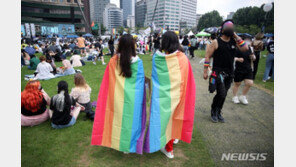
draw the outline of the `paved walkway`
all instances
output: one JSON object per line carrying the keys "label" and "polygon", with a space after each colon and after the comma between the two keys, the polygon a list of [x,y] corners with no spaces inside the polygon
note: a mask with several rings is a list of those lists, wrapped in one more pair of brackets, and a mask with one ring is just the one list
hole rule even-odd
{"label": "paved walkway", "polygon": [[[208,91],[208,81],[203,80],[203,65],[199,64],[200,58],[196,57],[194,60],[190,60],[194,73],[197,88],[196,105],[197,112],[195,116],[195,125],[201,132],[204,139],[207,143],[208,148],[210,149],[210,153],[216,165],[219,166],[273,166],[274,162],[274,97],[267,93],[259,89],[252,87],[250,90],[248,98],[249,100],[249,105],[235,104],[231,101],[232,97],[232,88],[228,91],[228,95],[223,108],[223,115],[227,123],[212,123],[210,119],[210,107],[214,94],[210,94]],[[267,153],[267,161],[221,161],[222,155],[224,153]]]}

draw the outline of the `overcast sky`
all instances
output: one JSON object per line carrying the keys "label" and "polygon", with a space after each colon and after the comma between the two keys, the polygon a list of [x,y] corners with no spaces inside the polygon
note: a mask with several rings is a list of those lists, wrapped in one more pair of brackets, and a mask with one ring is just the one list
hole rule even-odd
{"label": "overcast sky", "polygon": [[[209,12],[213,10],[217,10],[220,14],[226,18],[229,12],[234,12],[238,9],[243,7],[254,6],[261,6],[263,3],[274,2],[274,0],[197,0],[197,13],[202,14]],[[111,3],[113,3],[117,5],[119,8],[119,0],[111,0]]]}

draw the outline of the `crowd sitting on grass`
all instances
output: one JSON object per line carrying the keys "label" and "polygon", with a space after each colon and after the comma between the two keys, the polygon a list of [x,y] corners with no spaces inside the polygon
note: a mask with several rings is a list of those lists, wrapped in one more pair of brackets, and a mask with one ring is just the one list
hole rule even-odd
{"label": "crowd sitting on grass", "polygon": [[[92,61],[95,66],[97,61],[101,61],[103,65],[105,65],[103,49],[107,43],[107,41],[104,42],[102,39],[93,40],[89,41],[84,39],[83,37],[80,37],[75,40],[75,39],[61,41],[61,40],[56,41],[51,41],[48,39],[39,40],[35,41],[22,39],[21,50],[21,63],[22,67],[27,66],[29,70],[36,70],[34,73],[34,76],[30,75],[26,75],[26,79],[44,80],[62,76],[75,74],[76,72],[73,67],[80,67],[84,65],[86,61]],[[42,74],[38,74],[40,70],[37,71],[37,66],[42,62],[43,66],[41,65],[40,67],[46,67],[46,71],[47,75]],[[55,62],[62,62],[63,66],[59,67],[56,66]],[[45,62],[43,57],[36,57],[37,53],[45,56]],[[109,48],[109,52],[113,53],[113,51]],[[49,69],[48,63],[51,67]],[[110,47],[113,44],[109,44]],[[38,60],[41,58],[43,60]],[[43,77],[39,77],[43,75]]]}
{"label": "crowd sitting on grass", "polygon": [[[70,95],[68,92],[68,83],[65,81],[60,81],[57,86],[58,87],[57,94],[50,98],[46,92],[43,89],[39,81],[35,80],[29,81],[21,94],[21,126],[33,126],[38,125],[44,122],[50,118],[52,127],[58,129],[68,127],[74,125],[80,112],[81,111],[85,111],[87,117],[92,120],[94,119],[94,113],[92,110],[92,105],[90,99],[91,89],[81,74],[77,73],[74,78],[75,87],[72,89]],[[49,106],[49,109],[46,107]]]}

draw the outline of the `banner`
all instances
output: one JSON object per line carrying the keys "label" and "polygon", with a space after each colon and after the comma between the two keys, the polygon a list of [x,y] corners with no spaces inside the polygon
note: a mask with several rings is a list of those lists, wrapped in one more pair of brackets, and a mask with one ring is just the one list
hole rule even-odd
{"label": "banner", "polygon": [[99,30],[99,26],[96,22],[96,24],[93,25],[95,26],[92,26],[92,30]]}
{"label": "banner", "polygon": [[31,33],[32,37],[35,37],[36,35],[35,31],[35,27],[34,23],[30,23]]}
{"label": "banner", "polygon": [[30,37],[29,38],[31,37],[30,27],[29,23],[25,23],[25,24],[26,37]]}
{"label": "banner", "polygon": [[25,26],[23,25],[21,25],[21,32],[23,36],[26,36]]}
{"label": "banner", "polygon": [[74,34],[75,33],[75,29],[74,25],[68,24],[58,24],[58,34],[66,35],[70,34]]}

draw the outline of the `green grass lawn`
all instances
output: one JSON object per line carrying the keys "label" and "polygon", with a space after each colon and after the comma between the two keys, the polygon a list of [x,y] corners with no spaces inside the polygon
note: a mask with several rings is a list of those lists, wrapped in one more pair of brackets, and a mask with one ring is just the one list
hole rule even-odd
{"label": "green grass lawn", "polygon": [[[90,145],[93,121],[85,119],[85,114],[81,113],[76,123],[73,127],[57,130],[51,128],[49,121],[34,127],[21,127],[21,166],[37,167],[42,166],[81,166],[214,166],[213,160],[212,160],[204,140],[197,127],[195,122],[192,141],[191,144],[181,142],[174,147],[175,158],[172,161],[165,157],[162,153],[158,152],[150,154],[139,155],[135,154],[129,154],[127,155],[112,149],[108,148]],[[80,69],[87,82],[92,89],[91,97],[91,101],[97,100],[98,92],[106,66],[101,65],[101,62],[94,65],[90,62],[86,62],[86,66],[75,68],[76,69]],[[57,93],[57,83],[62,80],[68,81],[69,87],[69,92],[74,86],[74,76],[71,75],[45,81],[41,81],[42,87],[51,97]],[[150,78],[151,77],[152,57],[148,55],[139,56],[143,61],[146,76]],[[29,70],[24,66],[21,71],[21,89],[23,90],[27,82],[24,79],[24,75],[29,74],[33,74],[34,71]],[[105,56],[106,64],[109,60],[109,56]],[[57,67],[61,66],[60,62],[56,63]]]}
{"label": "green grass lawn", "polygon": [[[254,82],[256,87],[262,88],[266,90],[272,94],[274,94],[274,82],[270,80],[264,83],[265,82],[262,82],[265,69],[266,59],[267,58],[262,55],[266,55],[267,57],[267,50],[261,52],[261,57],[259,61],[258,69],[255,81]],[[205,50],[196,50],[195,53],[198,57],[200,57],[204,58],[205,54]]]}

